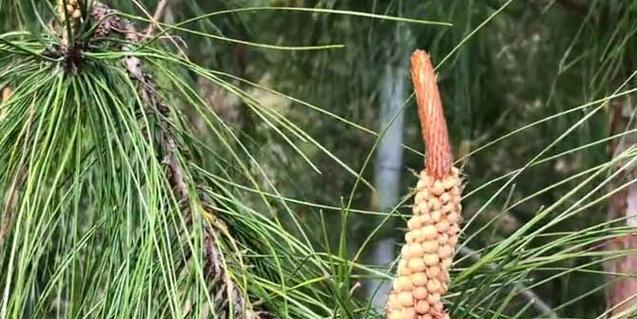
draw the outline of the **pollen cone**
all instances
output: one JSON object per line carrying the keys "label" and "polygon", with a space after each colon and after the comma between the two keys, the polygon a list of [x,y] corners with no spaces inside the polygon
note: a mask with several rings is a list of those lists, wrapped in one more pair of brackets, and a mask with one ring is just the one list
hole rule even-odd
{"label": "pollen cone", "polygon": [[402,248],[398,269],[386,307],[386,319],[437,319],[450,318],[444,308],[442,297],[447,291],[449,271],[460,231],[461,209],[461,179],[459,170],[452,166],[452,158],[447,129],[433,67],[429,56],[423,51],[418,50],[411,56],[412,70],[412,78],[415,89],[423,136],[426,146],[427,156],[425,168],[421,171],[417,185],[412,217],[408,221],[408,230],[404,237],[406,242]]}

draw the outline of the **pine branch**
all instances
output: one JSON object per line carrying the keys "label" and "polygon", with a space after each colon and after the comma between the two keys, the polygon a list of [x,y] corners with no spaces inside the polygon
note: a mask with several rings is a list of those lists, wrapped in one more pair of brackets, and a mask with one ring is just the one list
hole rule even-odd
{"label": "pine branch", "polygon": [[[136,56],[125,56],[123,63],[131,79],[136,83],[139,95],[142,101],[151,113],[157,114],[159,133],[157,149],[167,169],[167,179],[176,196],[180,207],[184,207],[184,213],[192,215],[193,211],[192,206],[187,204],[203,203],[204,209],[203,214],[208,216],[204,216],[205,237],[205,245],[207,260],[207,273],[212,276],[213,283],[221,279],[221,286],[214,298],[217,304],[217,309],[223,309],[221,317],[225,317],[225,313],[229,302],[233,301],[234,305],[232,309],[242,318],[260,318],[262,314],[267,316],[267,312],[254,312],[236,283],[228,275],[222,266],[222,262],[219,257],[221,253],[217,247],[217,229],[224,231],[226,225],[207,210],[215,206],[210,199],[196,195],[194,199],[188,189],[198,189],[194,182],[187,180],[188,174],[182,162],[182,155],[170,121],[172,106],[168,105],[159,93],[156,83],[151,76],[144,72],[142,61]],[[97,3],[92,12],[92,16],[98,23],[97,33],[102,36],[113,34],[122,36],[131,43],[122,47],[123,51],[132,51],[131,45],[140,44],[145,37],[137,31],[131,22],[116,15],[116,11],[101,3]]]}

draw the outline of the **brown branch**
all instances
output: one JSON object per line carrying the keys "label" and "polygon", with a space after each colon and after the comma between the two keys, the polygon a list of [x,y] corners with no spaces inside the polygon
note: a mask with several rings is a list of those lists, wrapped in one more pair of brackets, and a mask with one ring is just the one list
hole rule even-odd
{"label": "brown branch", "polygon": [[428,174],[436,178],[441,178],[449,174],[452,166],[453,157],[449,141],[448,132],[433,66],[430,57],[425,51],[418,50],[413,53],[411,58],[412,68],[412,79],[415,90],[418,108],[418,114],[420,119],[422,136],[426,145],[426,149],[427,153],[425,166]]}

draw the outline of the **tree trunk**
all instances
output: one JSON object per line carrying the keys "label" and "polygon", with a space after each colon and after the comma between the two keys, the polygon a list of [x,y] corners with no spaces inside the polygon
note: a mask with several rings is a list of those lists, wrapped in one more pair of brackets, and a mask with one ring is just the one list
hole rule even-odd
{"label": "tree trunk", "polygon": [[[383,79],[381,93],[381,105],[379,121],[380,125],[380,132],[385,132],[379,142],[375,163],[375,171],[376,205],[379,211],[387,212],[391,210],[398,201],[401,190],[400,183],[403,164],[403,139],[404,121],[402,111],[402,107],[406,99],[405,89],[406,73],[402,65],[387,65]],[[380,266],[390,265],[395,256],[396,242],[395,238],[385,238],[376,244],[372,256],[372,264]],[[383,309],[388,295],[391,289],[391,281],[373,280],[368,284],[368,294],[373,300],[374,306],[379,310]]]}
{"label": "tree trunk", "polygon": [[[632,254],[626,256],[612,259],[605,263],[606,271],[615,275],[608,275],[609,284],[607,294],[607,305],[612,316],[621,313],[636,305],[637,298],[637,255]],[[608,220],[618,220],[630,227],[637,227],[637,184],[632,184],[613,195],[609,202]],[[611,134],[617,134],[635,126],[630,120],[633,112],[628,100],[613,100],[612,105]],[[631,134],[612,141],[609,151],[612,157],[616,157],[629,148],[637,145],[637,137]],[[616,238],[608,243],[607,247],[608,251],[637,249],[637,236],[630,234],[629,235]],[[628,169],[619,174],[611,187],[615,188],[636,178],[633,170]],[[618,163],[622,165],[626,163]]]}

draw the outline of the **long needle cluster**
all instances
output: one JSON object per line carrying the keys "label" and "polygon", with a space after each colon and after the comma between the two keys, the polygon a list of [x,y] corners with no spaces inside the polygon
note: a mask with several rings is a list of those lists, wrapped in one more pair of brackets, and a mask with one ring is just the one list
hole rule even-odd
{"label": "long needle cluster", "polygon": [[[159,124],[159,129],[153,142],[157,144],[158,152],[163,158],[163,162],[166,166],[168,180],[178,201],[185,206],[191,205],[199,208],[195,213],[200,213],[207,222],[204,226],[206,250],[204,255],[205,259],[206,274],[216,285],[215,301],[217,314],[222,318],[228,317],[247,318],[262,318],[267,312],[254,310],[251,302],[231,276],[227,273],[222,264],[222,254],[218,247],[218,230],[230,238],[224,223],[211,212],[216,203],[209,202],[207,198],[193,195],[189,188],[194,181],[188,178],[185,160],[181,158],[177,139],[173,131],[173,126],[169,121],[173,107],[167,104],[160,94],[156,83],[152,77],[143,70],[142,60],[134,55],[124,57],[123,63],[129,76],[136,84],[140,98],[151,114],[156,113]],[[99,2],[94,5],[91,15],[98,23],[96,30],[96,36],[120,35],[132,43],[138,44],[141,40],[140,35],[130,21],[116,16],[118,12]],[[184,213],[189,214],[193,213],[191,207],[183,208]],[[126,52],[132,48],[126,46],[121,49]]]}

